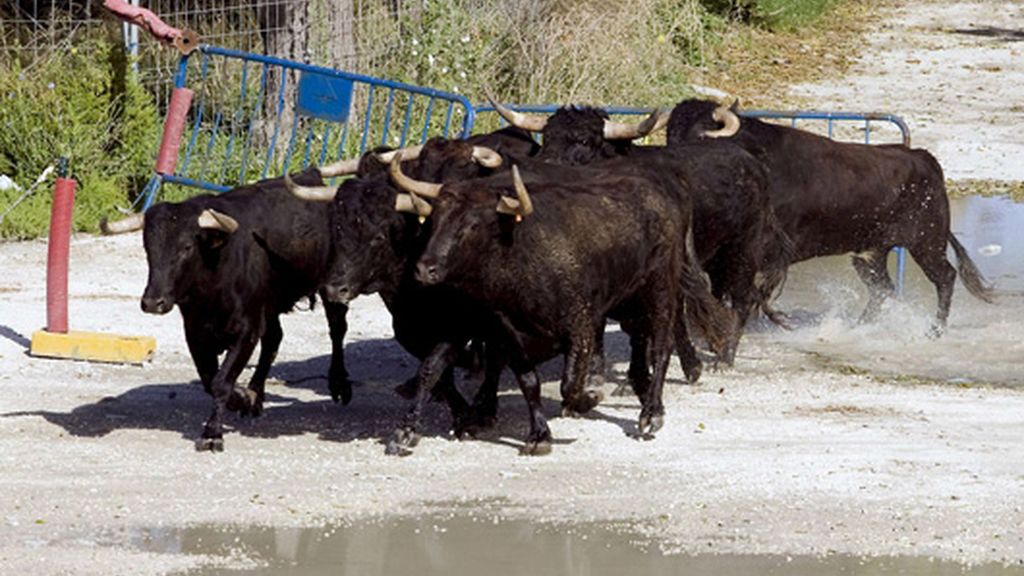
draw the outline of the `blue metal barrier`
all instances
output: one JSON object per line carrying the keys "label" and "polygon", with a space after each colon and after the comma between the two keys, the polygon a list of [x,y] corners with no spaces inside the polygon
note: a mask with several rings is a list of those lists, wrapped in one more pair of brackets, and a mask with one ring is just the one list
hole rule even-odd
{"label": "blue metal barrier", "polygon": [[432,136],[468,135],[474,122],[474,108],[465,96],[363,75],[201,44],[194,53],[181,57],[174,87],[191,89],[195,93],[173,173],[156,174],[140,196],[144,210],[154,202],[163,182],[221,192],[246,182],[265,178],[342,158],[354,158],[379,145],[400,146],[422,142]]}

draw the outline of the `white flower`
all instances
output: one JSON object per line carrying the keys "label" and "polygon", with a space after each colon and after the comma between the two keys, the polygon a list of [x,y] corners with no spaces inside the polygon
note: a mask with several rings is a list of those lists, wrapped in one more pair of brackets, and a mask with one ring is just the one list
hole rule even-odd
{"label": "white flower", "polygon": [[418,40],[416,38],[412,38],[411,41],[412,45],[414,46],[418,46],[419,44]]}
{"label": "white flower", "polygon": [[459,75],[461,79],[466,79],[467,77],[467,75],[465,71],[461,71],[460,70]]}
{"label": "white flower", "polygon": [[434,55],[430,54],[428,54],[428,62],[431,67],[433,67],[435,63],[435,59]]}
{"label": "white flower", "polygon": [[418,56],[418,51],[414,49],[413,49],[411,53],[413,57],[414,56]]}
{"label": "white flower", "polygon": [[465,35],[460,38],[460,39],[462,43],[468,43],[470,40],[471,39],[469,35]]}
{"label": "white flower", "polygon": [[449,68],[447,66],[443,66],[441,70],[442,73],[445,74],[449,72]]}

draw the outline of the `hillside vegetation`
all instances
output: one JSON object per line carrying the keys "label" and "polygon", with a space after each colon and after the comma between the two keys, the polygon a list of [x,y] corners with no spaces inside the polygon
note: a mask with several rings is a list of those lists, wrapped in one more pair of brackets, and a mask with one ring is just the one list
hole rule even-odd
{"label": "hillside vegetation", "polygon": [[[359,53],[378,54],[386,46],[388,57],[361,61],[360,72],[466,94],[478,102],[489,92],[506,101],[537,103],[581,103],[643,106],[670,105],[691,94],[691,84],[714,87],[739,96],[744,106],[788,106],[781,89],[787,83],[842,71],[856,50],[856,38],[877,0],[635,0],[629,3],[528,0],[495,3],[466,0],[429,0],[411,15],[374,17],[373,10],[387,11],[388,3],[363,1],[356,27],[356,46]],[[0,51],[0,171],[18,186],[0,186],[0,238],[29,238],[44,235],[48,227],[50,183],[27,195],[26,190],[57,156],[68,156],[79,185],[74,223],[75,231],[95,231],[98,221],[133,202],[149,177],[163,119],[153,95],[137,81],[117,41],[119,28],[115,23],[79,30],[70,47],[62,45],[28,63],[9,45]]]}

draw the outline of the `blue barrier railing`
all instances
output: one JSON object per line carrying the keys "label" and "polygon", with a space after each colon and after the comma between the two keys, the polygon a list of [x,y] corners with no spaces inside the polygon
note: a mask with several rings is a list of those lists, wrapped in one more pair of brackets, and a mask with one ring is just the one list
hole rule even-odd
{"label": "blue barrier railing", "polygon": [[140,196],[144,209],[153,203],[163,182],[220,192],[246,182],[344,158],[353,158],[378,145],[398,146],[425,141],[430,136],[461,136],[469,133],[474,121],[474,107],[464,96],[409,84],[202,44],[195,52],[180,59],[174,87],[190,89],[194,94],[173,173],[156,174]]}

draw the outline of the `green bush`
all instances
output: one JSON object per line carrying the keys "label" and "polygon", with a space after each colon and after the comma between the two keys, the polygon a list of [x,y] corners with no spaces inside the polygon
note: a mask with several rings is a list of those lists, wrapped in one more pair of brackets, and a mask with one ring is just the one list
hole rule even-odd
{"label": "green bush", "polygon": [[[101,37],[84,39],[69,50],[58,50],[26,67],[16,60],[0,62],[0,173],[7,175],[23,188],[28,188],[46,167],[62,156],[69,158],[72,177],[78,181],[73,223],[74,231],[94,231],[101,217],[113,214],[117,206],[127,206],[138,192],[149,174],[160,128],[157,112],[151,96],[127,73],[122,49]],[[44,235],[48,227],[52,184],[48,182],[38,187],[33,194],[15,207],[0,224],[0,238],[28,238]],[[17,189],[0,191],[0,211],[5,211],[23,194]]]}
{"label": "green bush", "polygon": [[711,12],[734,19],[755,24],[774,31],[791,31],[814,22],[836,4],[837,0],[701,0]]}

